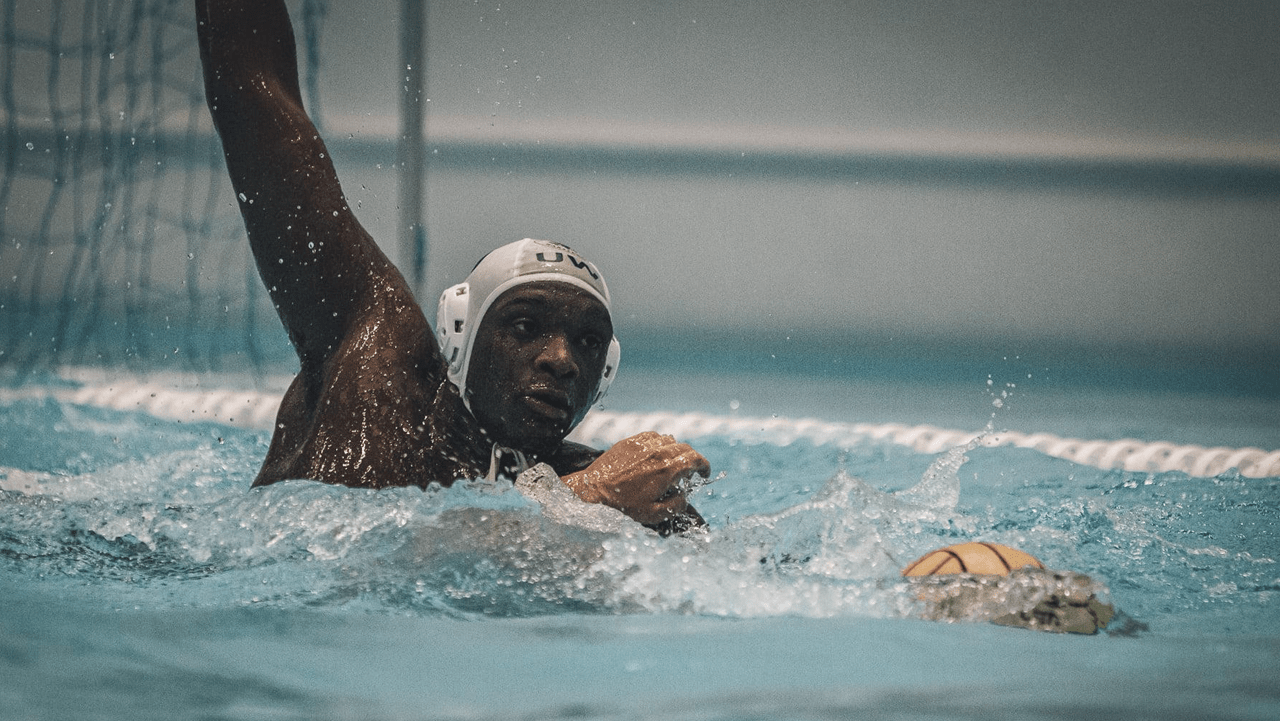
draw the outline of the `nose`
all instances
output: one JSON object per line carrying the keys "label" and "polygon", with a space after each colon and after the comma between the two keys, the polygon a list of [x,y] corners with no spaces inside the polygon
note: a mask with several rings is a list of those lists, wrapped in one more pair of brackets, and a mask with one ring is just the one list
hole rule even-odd
{"label": "nose", "polygon": [[553,333],[547,339],[536,359],[535,363],[538,368],[548,372],[557,378],[570,379],[577,377],[579,373],[579,368],[568,340],[563,333]]}

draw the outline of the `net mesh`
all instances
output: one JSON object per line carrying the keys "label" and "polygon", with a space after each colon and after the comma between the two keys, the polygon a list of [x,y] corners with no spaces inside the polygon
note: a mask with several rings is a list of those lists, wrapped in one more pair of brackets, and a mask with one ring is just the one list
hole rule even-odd
{"label": "net mesh", "polygon": [[[20,373],[67,364],[155,368],[159,365],[189,370],[258,369],[292,358],[254,269],[203,96],[192,2],[181,0],[0,0],[0,126],[4,135],[0,201],[0,366]],[[297,27],[304,88],[316,117],[321,32],[328,0],[300,0],[290,5]]]}

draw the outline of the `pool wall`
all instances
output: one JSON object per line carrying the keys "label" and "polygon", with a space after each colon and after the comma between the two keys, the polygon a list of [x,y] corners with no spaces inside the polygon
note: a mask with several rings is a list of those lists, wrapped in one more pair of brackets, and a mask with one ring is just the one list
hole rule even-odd
{"label": "pool wall", "polygon": [[[1273,4],[1241,3],[1207,22],[1194,7],[1152,18],[1145,4],[1046,6],[1031,14],[1018,3],[959,5],[935,14],[827,4],[807,5],[779,18],[772,7],[705,1],[653,17],[612,1],[585,8],[537,2],[509,8],[440,4],[429,11],[427,224],[429,248],[424,307],[493,245],[530,234],[577,246],[606,269],[617,300],[617,324],[632,353],[651,341],[696,339],[708,332],[785,344],[793,336],[822,334],[848,346],[878,343],[899,356],[912,355],[912,344],[1013,349],[1048,343],[1142,355],[1152,348],[1202,358],[1212,367],[1273,367],[1280,355],[1280,296],[1272,272],[1280,263],[1280,145],[1272,123],[1279,97]],[[45,318],[63,349],[81,338],[137,356],[200,368],[201,329],[242,328],[250,335],[237,351],[258,365],[289,354],[252,267],[200,100],[144,114],[115,89],[90,124],[112,122],[109,153],[90,146],[108,136],[59,136],[79,67],[61,67],[59,102],[47,101],[50,72],[29,40],[50,18],[36,9],[8,20],[17,47],[13,95],[3,108],[8,173],[0,251],[0,313],[40,344]],[[382,2],[329,6],[320,40],[317,112],[358,216],[398,261],[395,159],[395,5]],[[65,153],[127,177],[134,185],[106,198],[80,188],[49,202]],[[194,57],[178,53],[169,61],[177,77],[194,79]],[[177,41],[188,31],[184,8],[163,19]],[[146,65],[121,44],[104,66]],[[110,328],[134,334],[119,344]],[[1245,387],[1276,374],[1252,374]]]}

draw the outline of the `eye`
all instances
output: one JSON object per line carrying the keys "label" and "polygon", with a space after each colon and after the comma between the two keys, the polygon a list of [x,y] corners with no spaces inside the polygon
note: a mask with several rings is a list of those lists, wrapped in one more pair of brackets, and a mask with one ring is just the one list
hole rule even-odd
{"label": "eye", "polygon": [[538,330],[538,325],[536,321],[531,318],[522,316],[514,319],[510,322],[510,327],[517,335],[525,337],[531,337],[537,334]]}
{"label": "eye", "polygon": [[597,350],[604,346],[604,340],[599,335],[593,334],[588,334],[581,337],[580,342],[583,346],[590,350]]}

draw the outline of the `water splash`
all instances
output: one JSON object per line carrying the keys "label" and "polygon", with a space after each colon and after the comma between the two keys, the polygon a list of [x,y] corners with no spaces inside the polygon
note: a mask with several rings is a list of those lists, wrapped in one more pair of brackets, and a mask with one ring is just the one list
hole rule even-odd
{"label": "water splash", "polygon": [[[140,414],[23,401],[8,407],[0,425],[8,466],[0,469],[0,573],[22,587],[119,607],[306,607],[461,617],[594,613],[676,613],[744,618],[790,616],[932,617],[916,586],[897,577],[900,567],[933,548],[978,538],[1028,549],[1053,568],[1080,571],[1118,590],[1117,606],[1148,622],[1194,611],[1204,623],[1223,623],[1256,612],[1280,589],[1274,558],[1280,502],[1277,481],[1224,476],[1207,481],[1178,474],[1132,474],[1087,469],[1021,449],[983,447],[976,441],[932,457],[872,442],[841,450],[796,443],[785,447],[713,439],[699,445],[726,477],[693,493],[692,501],[712,523],[707,533],[664,540],[609,509],[579,503],[565,488],[462,483],[450,489],[365,491],[296,481],[248,491],[268,437],[224,426],[159,422]],[[989,617],[1013,595],[1001,592],[998,600],[954,617]]]}

